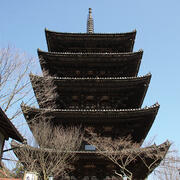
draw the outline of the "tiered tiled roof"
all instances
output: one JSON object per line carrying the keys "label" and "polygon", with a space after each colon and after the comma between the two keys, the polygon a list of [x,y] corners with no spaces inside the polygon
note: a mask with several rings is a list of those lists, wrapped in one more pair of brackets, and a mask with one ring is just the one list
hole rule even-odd
{"label": "tiered tiled roof", "polygon": [[132,52],[134,44],[134,42],[136,34],[136,30],[128,33],[108,33],[110,34],[104,33],[105,34],[99,33],[89,33],[91,34],[83,33],[62,33],[51,31],[45,29],[47,43],[48,47],[48,51],[53,52],[106,52],[114,52],[112,53],[119,52]]}
{"label": "tiered tiled roof", "polygon": [[[41,109],[32,108],[23,105],[22,108],[24,114],[29,125],[33,122],[41,120],[34,118],[44,113],[46,117],[55,117],[51,120],[54,125],[64,125],[75,126],[80,125],[84,127],[94,127],[103,135],[114,137],[125,137],[131,135],[132,141],[143,144],[142,143],[146,136],[153,123],[159,108],[159,104],[155,104],[152,107],[140,109],[101,109],[103,110],[91,109],[87,110],[83,109]],[[112,128],[111,132],[107,132],[103,129],[108,126]]]}
{"label": "tiered tiled roof", "polygon": [[143,53],[143,51],[141,50],[137,52],[119,53],[81,53],[59,52],[45,52],[38,49],[38,54],[40,61],[41,66],[43,71],[48,71],[50,76],[67,77],[65,76],[72,77],[110,77],[108,76],[117,77],[132,77],[137,76]]}
{"label": "tiered tiled roof", "polygon": [[[52,100],[56,103],[56,107],[61,108],[73,108],[73,104],[76,104],[76,108],[85,108],[91,104],[92,109],[99,109],[107,107],[112,109],[113,108],[117,109],[126,108],[137,108],[141,107],[143,101],[151,79],[151,74],[147,74],[147,75],[139,77],[121,77],[93,78],[61,77],[48,77],[55,84],[59,96]],[[33,88],[40,106],[41,107],[47,107],[43,100],[42,96],[47,92],[49,87],[45,85],[46,83],[46,78],[38,76],[32,75],[30,77]],[[41,95],[39,95],[39,91],[41,88]],[[107,105],[100,105],[107,102]]]}
{"label": "tiered tiled roof", "polygon": [[[145,96],[151,79],[151,73],[144,76],[137,77],[138,72],[143,53],[144,51],[132,52],[135,40],[136,31],[125,33],[111,33],[107,34],[94,33],[92,23],[89,21],[88,33],[63,33],[50,31],[45,29],[47,44],[49,52],[44,52],[38,49],[38,54],[44,77],[30,75],[31,82],[40,108],[38,109],[22,105],[22,109],[25,117],[31,129],[31,123],[41,121],[41,114],[51,118],[52,125],[56,126],[63,125],[64,127],[81,125],[81,128],[92,127],[101,136],[111,137],[113,139],[130,136],[134,142],[142,144],[148,133],[156,117],[159,107],[158,103],[150,107],[141,108]],[[74,162],[77,168],[73,171],[74,175],[78,175],[85,176],[87,171],[92,176],[99,176],[99,173],[103,171],[104,175],[112,175],[112,170],[110,171],[105,167],[113,164],[100,156],[96,151],[84,151],[72,152],[78,154],[78,160]],[[143,162],[141,158],[137,157],[127,168],[133,173],[133,177],[139,180],[145,178],[160,162],[165,155],[170,145],[168,142],[158,146],[145,148],[131,149],[124,149],[118,153],[131,152],[139,154],[144,154],[145,162],[151,163],[154,158],[147,157],[145,152],[149,151],[152,155],[162,154],[154,164],[153,168],[149,171],[147,167]],[[49,87],[47,81],[51,81],[55,87],[54,90],[57,95],[49,101],[43,102],[46,98]],[[33,152],[38,150],[37,149],[26,146],[22,146],[22,148],[31,148]],[[90,166],[96,167],[94,169],[88,167]],[[21,156],[15,151],[19,157]]]}
{"label": "tiered tiled roof", "polygon": [[[133,178],[138,180],[143,179],[145,179],[150,172],[159,165],[162,159],[163,159],[167,152],[171,144],[167,141],[157,146],[155,145],[148,147],[145,148],[123,149],[118,152],[109,152],[113,154],[113,153],[118,154],[116,153],[124,154],[125,157],[127,154],[131,154],[133,156],[137,159],[132,161],[128,164],[127,169],[133,174]],[[115,165],[109,160],[100,153],[95,151],[74,151],[68,153],[74,153],[78,156],[79,160],[74,164],[77,170],[76,174],[77,174],[81,175],[82,173],[86,175],[93,176],[93,172],[96,171],[100,171],[102,167],[107,171],[103,173],[106,174],[114,174],[113,170],[115,169]],[[32,150],[30,152],[34,152],[34,158],[38,153],[36,152],[41,151],[41,149],[40,148],[36,148],[26,145],[22,145],[15,142],[12,142],[12,147],[15,148],[14,152],[20,159],[23,158],[21,152],[19,148]],[[42,150],[49,153],[62,153],[55,150],[50,149],[47,148]],[[150,166],[150,164],[154,165],[150,168],[151,171],[149,172],[146,166]],[[154,162],[154,157],[156,161],[156,163],[154,163]]]}

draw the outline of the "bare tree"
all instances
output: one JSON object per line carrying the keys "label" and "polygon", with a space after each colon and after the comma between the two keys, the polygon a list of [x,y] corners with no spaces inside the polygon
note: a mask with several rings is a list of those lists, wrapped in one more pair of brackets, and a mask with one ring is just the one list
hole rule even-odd
{"label": "bare tree", "polygon": [[118,153],[124,149],[129,148],[133,146],[134,148],[139,147],[139,145],[135,143],[133,143],[130,139],[130,137],[124,138],[120,138],[113,140],[112,141],[111,137],[103,137],[99,136],[95,133],[88,129],[86,129],[86,130],[90,136],[91,137],[85,137],[85,141],[87,141],[87,142],[95,147],[97,152],[101,155],[106,157],[107,158],[117,166],[118,166],[121,171],[120,172],[114,171],[117,176],[122,177],[123,175],[129,178],[130,180],[132,177],[132,173],[126,168],[130,163],[131,161],[135,160],[136,156],[134,153],[130,153],[126,154],[126,152],[122,153]]}
{"label": "bare tree", "polygon": [[64,128],[61,126],[55,127],[50,125],[50,123],[45,121],[34,124],[33,129],[33,133],[40,147],[37,148],[26,145],[18,145],[15,143],[12,144],[12,146],[16,147],[18,146],[20,148],[15,150],[16,155],[18,155],[20,162],[24,165],[25,170],[30,171],[35,171],[42,175],[44,180],[48,180],[48,176],[52,175],[56,178],[63,175],[73,168],[71,165],[75,159],[76,155],[75,151],[79,150],[81,143],[82,139],[82,135],[79,128],[75,127]]}
{"label": "bare tree", "polygon": [[154,171],[153,177],[154,179],[163,180],[179,180],[180,178],[180,157],[178,155],[178,151],[174,150],[169,150],[168,154],[167,155],[161,163],[159,167]]}
{"label": "bare tree", "polygon": [[[17,149],[15,149],[15,153],[24,167],[28,171],[36,171],[42,176],[44,180],[47,180],[49,176],[53,174],[54,177],[62,176],[73,168],[71,163],[76,159],[76,154],[75,152],[79,150],[82,140],[82,133],[80,127],[64,127],[60,124],[54,124],[53,121],[54,117],[52,113],[50,113],[52,109],[56,108],[56,100],[58,97],[56,90],[56,87],[53,81],[53,78],[50,77],[47,72],[44,72],[44,77],[38,77],[31,74],[30,77],[31,81],[35,94],[35,96],[41,109],[34,114],[29,113],[28,107],[22,104],[22,109],[25,116],[27,120],[29,126],[33,134],[36,144],[34,147],[25,144],[19,145],[13,143],[12,146],[15,147],[20,147]],[[31,144],[34,140],[29,138],[28,142]],[[41,83],[38,83],[40,79]]]}
{"label": "bare tree", "polygon": [[[20,115],[21,115],[20,104],[22,100],[27,101],[31,100],[32,94],[32,90],[30,86],[29,77],[29,72],[33,69],[36,71],[34,58],[30,57],[23,52],[13,47],[8,47],[6,48],[0,48],[0,106],[5,112],[11,121],[12,120],[13,120],[15,125],[18,129],[19,130],[23,130],[25,126],[24,125],[23,119]],[[12,152],[11,153],[10,151],[3,154],[3,158],[10,159],[14,160],[14,156]],[[4,147],[5,149],[9,149],[10,147],[9,142],[6,142]],[[13,166],[14,163],[8,163],[8,167]]]}
{"label": "bare tree", "polygon": [[29,80],[28,75],[34,61],[33,58],[30,58],[23,53],[20,52],[14,48],[7,47],[9,48],[1,48],[0,51],[0,105],[2,108],[7,114],[10,120],[14,119],[15,118],[19,115],[21,111],[20,111],[18,106],[25,97],[27,98],[30,91]]}
{"label": "bare tree", "polygon": [[[85,137],[85,141],[92,145],[96,148],[97,153],[103,156],[111,161],[115,166],[114,172],[119,178],[125,177],[130,180],[134,179],[133,178],[133,174],[130,167],[133,162],[137,161],[137,159],[141,160],[141,161],[144,165],[146,167],[147,175],[153,171],[153,170],[160,162],[163,159],[166,152],[161,152],[162,148],[166,149],[163,147],[160,149],[155,146],[144,151],[143,151],[138,143],[134,143],[131,139],[130,136],[128,137],[113,139],[110,137],[102,137],[97,135],[96,133],[92,132],[92,130],[86,129],[89,135],[88,137]],[[146,162],[147,158],[147,157],[151,159],[151,161]],[[169,148],[170,144],[168,144]]]}
{"label": "bare tree", "polygon": [[[30,77],[31,83],[33,87],[35,95],[34,99],[35,98],[36,98],[38,102],[39,107],[42,107],[48,109],[56,109],[57,107],[56,101],[58,97],[57,89],[56,85],[55,85],[52,77],[50,76],[49,75],[48,71],[44,71],[43,74],[44,76],[42,77],[34,75],[31,72]],[[35,101],[30,102],[33,103],[35,103]],[[40,83],[38,82],[41,81]],[[32,105],[34,104],[29,104]]]}
{"label": "bare tree", "polygon": [[[21,149],[16,149],[16,152],[26,170],[34,170],[42,173],[45,180],[52,172],[54,176],[62,175],[66,170],[71,169],[70,162],[76,157],[74,151],[78,150],[81,144],[82,136],[80,132],[80,128],[74,127],[75,128],[70,127],[65,129],[61,126],[55,128],[50,122],[53,117],[48,115],[48,110],[56,108],[55,98],[57,99],[56,87],[52,79],[48,74],[48,72],[43,72],[44,76],[41,80],[43,81],[41,88],[36,80],[36,76],[30,75],[31,81],[34,89],[36,89],[35,93],[35,97],[32,95],[30,95],[27,101],[27,95],[31,90],[29,79],[29,66],[31,62],[31,59],[25,59],[25,56],[10,48],[5,48],[0,51],[0,81],[0,90],[3,92],[0,94],[1,104],[5,112],[16,106],[17,111],[13,113],[10,119],[14,119],[20,113],[18,104],[22,101],[28,102],[29,105],[37,105],[35,102],[35,98],[38,100],[39,106],[46,108],[41,111],[36,115],[35,115],[29,123],[29,126],[38,145],[38,147],[31,147],[24,144],[20,145]],[[28,137],[30,145],[34,140]],[[32,101],[28,101],[29,99],[33,99]]]}

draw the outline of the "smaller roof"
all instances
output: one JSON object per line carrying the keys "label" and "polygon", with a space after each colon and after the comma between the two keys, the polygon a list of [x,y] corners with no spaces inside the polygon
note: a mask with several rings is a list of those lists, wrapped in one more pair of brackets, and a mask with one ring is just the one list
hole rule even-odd
{"label": "smaller roof", "polygon": [[3,131],[4,130],[7,135],[7,140],[9,137],[16,140],[20,142],[23,142],[24,140],[24,138],[22,136],[15,127],[12,123],[8,118],[1,108],[0,109],[0,132],[2,128]]}
{"label": "smaller roof", "polygon": [[[40,64],[42,69],[42,71],[48,71],[50,76],[59,76],[63,77],[67,76],[71,77],[75,76],[80,77],[89,77],[87,76],[94,77],[98,77],[119,76],[124,77],[129,76],[137,76],[137,75],[143,54],[142,50],[137,51],[139,52],[117,53],[84,53],[52,52],[45,52],[39,49],[37,51],[40,60]],[[90,71],[93,71],[93,74],[89,74]],[[77,75],[77,71],[78,69],[79,73]]]}
{"label": "smaller roof", "polygon": [[99,33],[64,33],[51,31],[47,29],[45,29],[46,40],[47,42],[48,47],[48,51],[55,52],[132,52],[134,44],[136,34],[136,30],[132,31],[133,32],[121,33],[103,33],[105,34]]}

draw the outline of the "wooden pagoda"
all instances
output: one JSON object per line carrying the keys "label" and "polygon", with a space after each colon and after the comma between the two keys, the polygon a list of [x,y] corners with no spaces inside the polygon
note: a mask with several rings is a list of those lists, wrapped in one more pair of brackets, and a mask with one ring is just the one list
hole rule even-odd
{"label": "wooden pagoda", "polygon": [[[22,108],[25,117],[28,123],[40,112],[47,108],[47,115],[53,116],[52,122],[55,126],[59,125],[72,126],[81,125],[81,128],[92,127],[103,136],[114,138],[124,137],[131,135],[133,141],[141,145],[146,137],[154,121],[160,105],[157,103],[149,107],[141,108],[145,96],[151,79],[151,74],[137,77],[141,61],[144,51],[132,52],[135,40],[136,31],[125,33],[106,34],[94,33],[93,21],[90,8],[87,25],[87,33],[62,33],[50,31],[45,28],[46,41],[47,39],[48,53],[38,49],[38,55],[43,73],[48,72],[57,88],[58,97],[52,100],[56,108],[49,106],[50,102],[42,102],[46,88],[43,84],[45,83],[45,78],[30,74],[32,86],[36,95],[39,94],[39,89],[41,89],[40,95],[36,96],[39,104],[39,109],[23,105]],[[79,152],[76,152],[79,157],[75,164],[75,169],[71,175],[71,179],[105,179],[113,176],[112,165],[109,161],[97,155],[96,150],[86,149],[86,143]],[[145,179],[150,172],[141,159],[137,159],[129,164],[129,168],[133,175],[133,180],[138,180]],[[138,150],[130,149],[124,149],[124,152],[143,153],[147,151],[156,154],[158,149],[165,156],[170,144],[166,142],[158,146],[152,146],[145,148],[139,148]],[[160,157],[154,165],[153,169],[158,166],[163,157]],[[149,164],[154,161],[149,157],[144,157]],[[35,151],[37,149],[31,148]]]}

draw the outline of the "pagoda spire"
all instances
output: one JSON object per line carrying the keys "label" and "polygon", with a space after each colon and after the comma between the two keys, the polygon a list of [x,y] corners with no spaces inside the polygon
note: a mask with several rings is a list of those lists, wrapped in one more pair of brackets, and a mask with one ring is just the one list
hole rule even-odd
{"label": "pagoda spire", "polygon": [[94,24],[92,16],[92,10],[93,9],[89,8],[89,11],[87,23],[87,33],[94,33]]}

